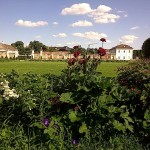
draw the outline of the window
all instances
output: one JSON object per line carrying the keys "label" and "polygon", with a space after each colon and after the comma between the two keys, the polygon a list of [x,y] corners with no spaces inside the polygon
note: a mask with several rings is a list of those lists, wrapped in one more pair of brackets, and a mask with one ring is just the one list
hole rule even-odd
{"label": "window", "polygon": [[130,54],[130,49],[129,52]]}
{"label": "window", "polygon": [[118,59],[120,59],[120,56],[118,56]]}
{"label": "window", "polygon": [[124,52],[125,54],[125,49]]}
{"label": "window", "polygon": [[118,53],[120,53],[120,50],[118,50]]}
{"label": "window", "polygon": [[123,56],[123,59],[125,59],[125,56]]}

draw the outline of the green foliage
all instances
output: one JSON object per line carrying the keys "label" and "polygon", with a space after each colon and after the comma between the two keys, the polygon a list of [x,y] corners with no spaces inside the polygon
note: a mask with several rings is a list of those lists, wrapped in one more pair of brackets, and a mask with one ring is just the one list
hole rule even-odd
{"label": "green foliage", "polygon": [[23,50],[25,50],[25,55],[27,55],[27,56],[31,55],[32,50],[31,49],[30,47],[27,47]]}
{"label": "green foliage", "polygon": [[[149,82],[149,63],[145,62],[137,64],[142,70],[137,70],[137,67],[130,66],[126,69],[121,69],[117,81],[115,78],[105,77],[101,76],[101,72],[97,71],[97,67],[101,63],[101,59],[90,59],[84,54],[82,61],[75,56],[73,63],[69,63],[66,69],[62,70],[62,73],[58,76],[50,74],[40,75],[33,73],[26,73],[21,76],[14,70],[10,73],[4,74],[0,74],[0,108],[1,112],[0,117],[0,141],[2,143],[1,149],[7,145],[7,149],[15,149],[16,147],[24,149],[87,149],[91,148],[96,149],[135,149],[135,144],[137,149],[141,147],[136,138],[139,138],[140,142],[146,142],[146,137],[148,140],[150,131],[149,102],[149,95],[150,91]],[[135,90],[131,91],[132,87],[130,83],[131,79]],[[135,81],[140,79],[140,84]],[[135,77],[131,78],[132,74]]]}
{"label": "green foliage", "polygon": [[149,38],[145,40],[142,46],[143,53],[145,58],[150,58],[150,38]]}
{"label": "green foliage", "polygon": [[124,97],[127,97],[126,100],[121,103],[124,104],[128,110],[129,111],[129,115],[134,121],[134,123],[132,124],[134,128],[134,132],[140,134],[137,136],[143,137],[143,140],[147,140],[145,139],[149,137],[150,137],[150,121],[149,117],[146,117],[150,112],[149,110],[150,106],[150,65],[150,60],[140,60],[142,61],[137,61],[136,63],[131,65],[127,67],[120,68],[118,77],[118,81],[122,88],[126,88],[125,89]]}
{"label": "green foliage", "polygon": [[143,56],[143,51],[141,50],[134,50],[133,53],[133,59],[139,58],[140,60]]}
{"label": "green foliage", "polygon": [[32,49],[36,52],[40,52],[40,51],[42,48],[42,46],[45,50],[46,48],[46,46],[42,43],[38,41],[34,41],[36,40],[32,41],[29,43],[29,47]]}
{"label": "green foliage", "polygon": [[17,42],[10,44],[14,47],[17,48],[18,51],[20,55],[24,55],[25,51],[24,53],[24,43],[21,41],[15,41]]}

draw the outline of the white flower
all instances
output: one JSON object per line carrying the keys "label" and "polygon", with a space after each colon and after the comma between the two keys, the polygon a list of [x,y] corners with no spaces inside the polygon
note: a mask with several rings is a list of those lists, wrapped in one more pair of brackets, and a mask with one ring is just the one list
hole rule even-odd
{"label": "white flower", "polygon": [[5,83],[1,82],[3,85],[2,84],[4,91],[4,92],[2,96],[3,98],[4,96],[5,100],[9,100],[10,96],[11,98],[15,97],[13,98],[17,98],[20,96],[16,93],[15,89],[10,89],[10,87],[8,85],[9,82],[6,80],[3,82]]}

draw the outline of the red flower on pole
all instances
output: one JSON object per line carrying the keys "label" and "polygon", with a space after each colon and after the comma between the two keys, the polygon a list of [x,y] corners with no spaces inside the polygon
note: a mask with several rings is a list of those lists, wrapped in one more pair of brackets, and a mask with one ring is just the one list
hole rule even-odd
{"label": "red flower on pole", "polygon": [[105,42],[106,42],[106,39],[105,38],[101,38],[100,41]]}
{"label": "red flower on pole", "polygon": [[107,55],[106,54],[106,50],[100,47],[98,50],[98,54],[101,56]]}
{"label": "red flower on pole", "polygon": [[102,43],[102,48],[103,46],[103,42],[106,42],[106,39],[105,38],[101,38],[100,40]]}
{"label": "red flower on pole", "polygon": [[75,51],[74,54],[75,59],[76,58],[80,55],[80,51]]}
{"label": "red flower on pole", "polygon": [[77,61],[76,60],[75,58],[70,58],[72,59],[69,59],[68,63],[70,66],[75,65],[73,64]]}

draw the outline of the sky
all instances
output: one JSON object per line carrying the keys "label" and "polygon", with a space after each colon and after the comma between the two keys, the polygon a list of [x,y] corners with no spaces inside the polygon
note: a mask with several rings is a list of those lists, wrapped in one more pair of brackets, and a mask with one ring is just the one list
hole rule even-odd
{"label": "sky", "polygon": [[13,43],[17,41],[23,41],[26,47],[30,42],[35,40],[41,42],[47,46],[67,46],[72,47],[76,45],[80,45],[85,48],[91,47],[92,48],[99,48],[102,44],[100,40],[102,38],[106,38],[106,42],[103,47],[109,49],[119,44],[126,44],[133,47],[135,49],[141,49],[143,43],[146,39],[150,37],[150,0],[0,0],[0,43],[3,42],[7,44]]}

